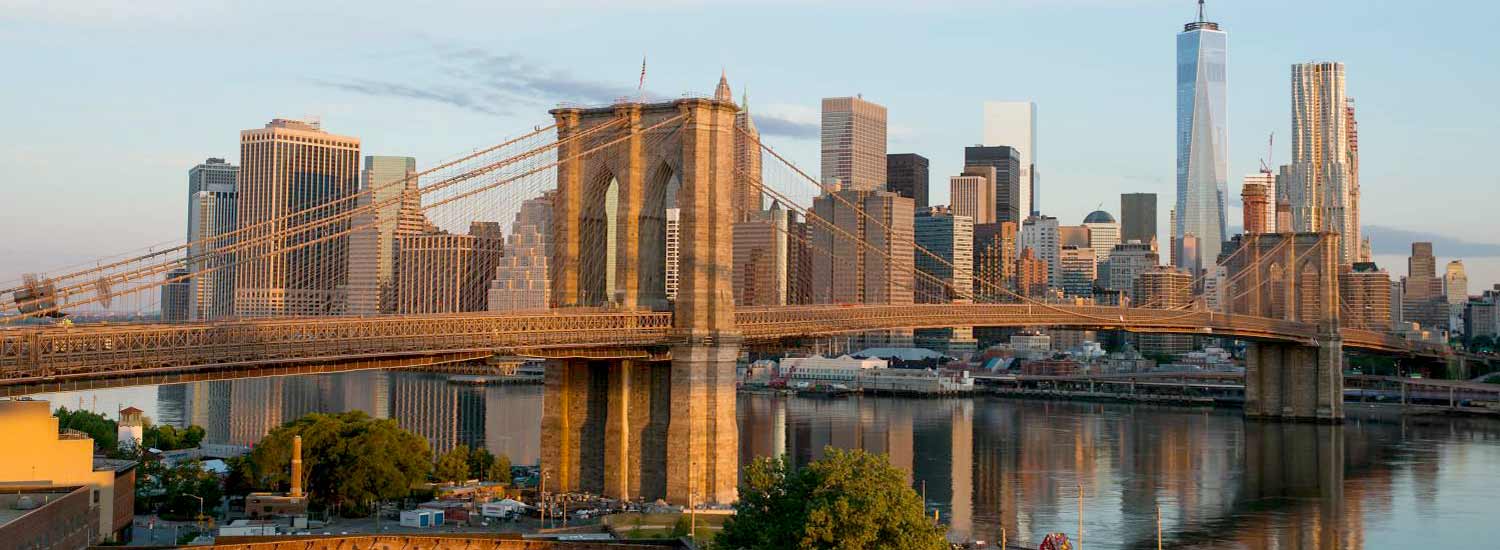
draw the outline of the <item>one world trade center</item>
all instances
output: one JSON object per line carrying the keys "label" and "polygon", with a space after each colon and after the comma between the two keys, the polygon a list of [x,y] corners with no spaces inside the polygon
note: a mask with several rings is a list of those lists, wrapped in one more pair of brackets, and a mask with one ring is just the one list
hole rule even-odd
{"label": "one world trade center", "polygon": [[1190,269],[1196,275],[1198,270],[1212,267],[1226,238],[1227,156],[1228,131],[1226,114],[1227,36],[1216,23],[1204,20],[1202,0],[1200,0],[1198,20],[1187,24],[1177,38],[1177,192],[1172,246],[1177,266]]}

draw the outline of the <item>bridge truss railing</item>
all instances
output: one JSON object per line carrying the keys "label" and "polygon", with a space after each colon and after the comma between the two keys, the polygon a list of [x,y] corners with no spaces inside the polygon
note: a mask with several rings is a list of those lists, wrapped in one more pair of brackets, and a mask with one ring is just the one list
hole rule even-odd
{"label": "bridge truss railing", "polygon": [[153,370],[201,369],[262,363],[327,361],[392,355],[416,355],[467,350],[502,350],[578,346],[642,346],[659,344],[667,338],[672,319],[669,313],[568,311],[495,314],[468,314],[290,319],[186,324],[104,325],[5,331],[0,337],[0,380],[4,383],[77,376],[95,376],[117,371],[141,373]]}

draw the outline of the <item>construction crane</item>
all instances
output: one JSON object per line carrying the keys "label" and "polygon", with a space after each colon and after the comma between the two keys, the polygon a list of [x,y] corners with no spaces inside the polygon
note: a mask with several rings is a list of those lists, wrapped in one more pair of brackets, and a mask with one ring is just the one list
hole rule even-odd
{"label": "construction crane", "polygon": [[1267,156],[1260,158],[1260,172],[1268,174],[1273,173],[1271,169],[1271,164],[1273,164],[1274,156],[1274,132],[1271,132],[1268,141]]}

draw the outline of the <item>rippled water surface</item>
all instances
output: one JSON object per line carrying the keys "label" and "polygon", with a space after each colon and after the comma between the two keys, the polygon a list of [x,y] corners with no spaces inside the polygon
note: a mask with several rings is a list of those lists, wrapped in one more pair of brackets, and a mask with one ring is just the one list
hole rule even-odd
{"label": "rippled water surface", "polygon": [[[811,399],[746,394],[740,398],[741,460],[784,452],[800,464],[818,457],[827,445],[888,453],[959,537],[996,542],[1003,527],[1010,540],[1038,540],[1049,531],[1077,534],[1081,501],[1085,549],[1155,548],[1158,509],[1166,548],[1500,548],[1500,420],[1404,417],[1385,410],[1350,409],[1350,420],[1342,427],[1248,423],[1235,410],[1160,408],[1130,405],[1065,403],[992,398],[929,400],[866,397]],[[436,375],[400,372],[362,372],[333,375],[254,379],[51,395],[54,404],[110,411],[132,404],[163,422],[205,425],[210,441],[249,444],[280,422],[314,411],[360,410],[397,420],[431,440],[438,452],[462,443],[510,455],[518,464],[538,461],[542,390],[539,386],[464,387]]]}

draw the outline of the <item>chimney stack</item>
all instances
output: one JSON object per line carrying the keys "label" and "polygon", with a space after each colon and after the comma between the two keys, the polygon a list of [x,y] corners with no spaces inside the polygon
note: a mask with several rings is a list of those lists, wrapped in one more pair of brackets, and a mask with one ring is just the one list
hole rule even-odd
{"label": "chimney stack", "polygon": [[289,496],[294,497],[303,497],[302,484],[301,436],[294,436],[292,446],[291,469],[291,485]]}

